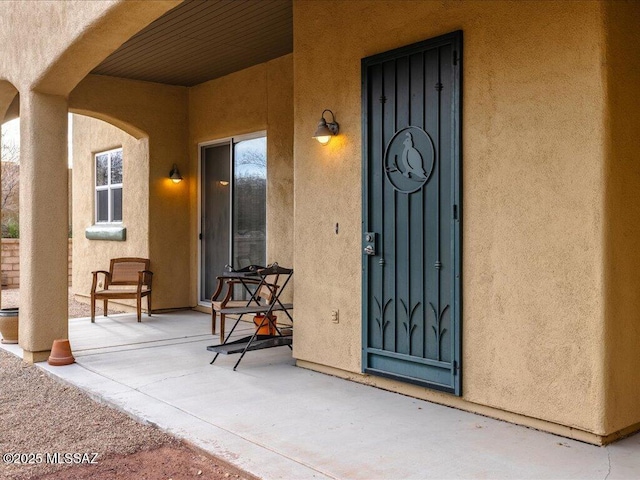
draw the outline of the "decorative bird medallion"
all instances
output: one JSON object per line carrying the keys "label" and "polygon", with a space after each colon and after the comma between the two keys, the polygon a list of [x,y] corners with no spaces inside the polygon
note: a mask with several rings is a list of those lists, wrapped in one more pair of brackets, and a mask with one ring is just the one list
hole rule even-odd
{"label": "decorative bird medallion", "polygon": [[419,152],[414,148],[412,136],[411,132],[405,132],[406,138],[403,143],[405,147],[402,153],[402,162],[405,169],[403,175],[408,178],[412,178],[412,176],[422,179],[426,179],[426,173],[423,166],[423,159]]}
{"label": "decorative bird medallion", "polygon": [[433,142],[427,133],[419,127],[410,126],[396,132],[387,145],[384,158],[384,166],[387,179],[396,190],[405,193],[411,193],[417,191],[427,182],[434,167],[435,150]]}

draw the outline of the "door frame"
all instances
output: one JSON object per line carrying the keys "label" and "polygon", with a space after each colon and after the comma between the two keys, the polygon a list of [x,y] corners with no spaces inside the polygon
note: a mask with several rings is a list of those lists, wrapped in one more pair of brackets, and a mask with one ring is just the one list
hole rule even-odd
{"label": "door frame", "polygon": [[[229,220],[229,231],[233,232],[233,202],[234,186],[233,182],[234,170],[233,166],[234,144],[239,142],[263,137],[268,138],[266,129],[254,132],[216,139],[198,143],[197,194],[197,232],[196,236],[197,246],[197,260],[198,264],[197,273],[197,302],[198,306],[207,307],[211,307],[210,302],[201,299],[202,277],[202,242],[201,238],[202,230],[202,199],[203,194],[202,189],[202,176],[203,148],[208,147],[226,144],[230,144],[230,174],[231,178],[229,191],[231,214]],[[230,257],[233,249],[233,242],[230,242]],[[267,177],[268,175],[268,154],[267,156]]]}
{"label": "door frame", "polygon": [[[368,202],[369,192],[368,188],[370,175],[369,169],[368,146],[369,141],[368,134],[369,124],[368,107],[368,79],[367,70],[370,65],[442,45],[452,44],[455,52],[454,61],[454,81],[455,85],[452,100],[454,110],[452,130],[453,144],[452,152],[453,162],[453,190],[454,212],[452,212],[454,225],[453,230],[454,268],[453,294],[454,298],[452,302],[454,327],[453,338],[455,349],[453,356],[454,383],[453,388],[396,375],[376,372],[376,376],[381,376],[461,396],[462,392],[462,239],[462,109],[463,32],[459,30],[453,32],[370,56],[361,60],[362,172],[361,184],[362,192],[362,201],[361,240],[368,231],[369,207]],[[362,304],[361,371],[367,374],[367,349],[369,334],[369,291],[367,255],[362,254]]]}

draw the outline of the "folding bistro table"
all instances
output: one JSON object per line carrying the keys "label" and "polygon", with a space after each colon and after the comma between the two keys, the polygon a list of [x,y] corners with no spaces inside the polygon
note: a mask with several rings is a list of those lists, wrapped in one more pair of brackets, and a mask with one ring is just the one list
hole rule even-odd
{"label": "folding bistro table", "polygon": [[[217,353],[210,363],[213,364],[220,354],[241,354],[233,368],[236,369],[247,351],[257,350],[287,345],[291,350],[292,340],[292,333],[285,334],[277,325],[272,314],[277,311],[284,312],[293,325],[293,319],[289,311],[293,309],[293,303],[282,303],[280,299],[292,276],[294,270],[281,267],[276,263],[254,271],[233,271],[224,273],[221,278],[231,281],[239,281],[250,295],[246,305],[223,308],[218,311],[220,314],[237,316],[235,323],[223,343],[219,345],[208,346],[207,350]],[[244,315],[260,315],[261,321],[252,335],[234,341],[230,341],[231,336]],[[260,329],[266,325],[273,334],[265,335],[259,334]],[[253,290],[249,288],[249,284],[254,285],[259,278],[257,287]]]}

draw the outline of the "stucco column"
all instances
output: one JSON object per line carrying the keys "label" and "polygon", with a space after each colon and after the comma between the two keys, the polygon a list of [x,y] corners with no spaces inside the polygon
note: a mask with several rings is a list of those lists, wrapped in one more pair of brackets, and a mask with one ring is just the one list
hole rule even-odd
{"label": "stucco column", "polygon": [[31,92],[20,93],[21,142],[20,163],[20,287],[19,342],[24,351],[24,360],[28,362],[44,361],[48,356],[54,339],[68,337],[68,280],[67,276],[68,224],[67,99],[62,97]]}

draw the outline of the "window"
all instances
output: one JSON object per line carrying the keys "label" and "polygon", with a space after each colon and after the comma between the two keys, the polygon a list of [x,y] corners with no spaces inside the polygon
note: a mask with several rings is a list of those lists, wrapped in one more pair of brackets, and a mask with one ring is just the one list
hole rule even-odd
{"label": "window", "polygon": [[123,178],[123,152],[121,148],[104,152],[96,153],[95,158],[95,215],[96,223],[109,223],[122,222],[122,200]]}

